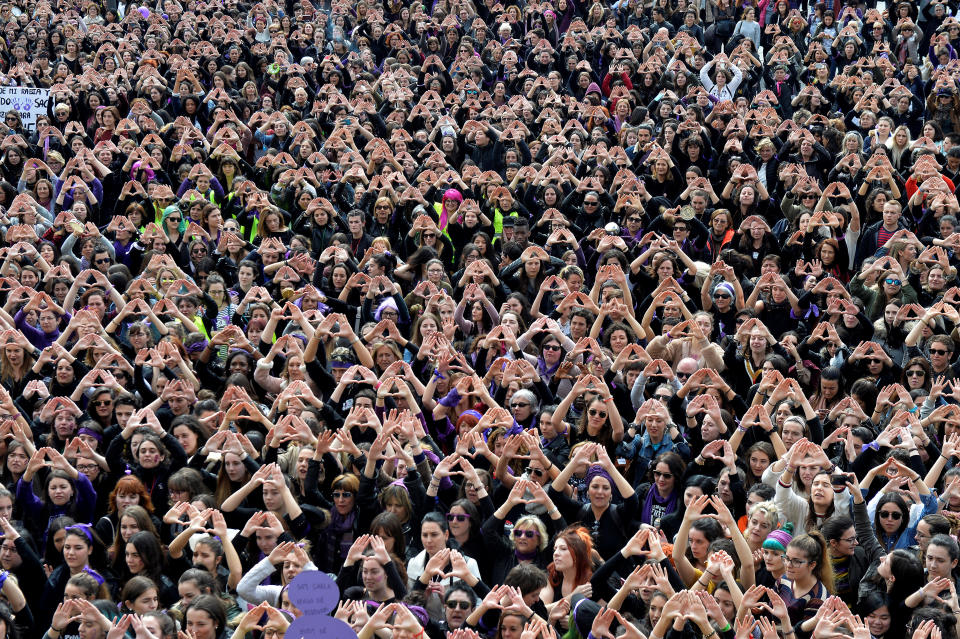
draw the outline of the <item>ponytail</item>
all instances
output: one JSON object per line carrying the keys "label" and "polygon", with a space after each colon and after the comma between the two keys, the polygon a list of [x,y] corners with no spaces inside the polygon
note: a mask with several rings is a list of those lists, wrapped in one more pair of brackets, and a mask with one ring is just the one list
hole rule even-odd
{"label": "ponytail", "polygon": [[790,543],[788,547],[795,547],[805,554],[808,561],[817,563],[813,573],[823,584],[830,594],[835,593],[833,568],[829,556],[827,543],[821,532],[812,529],[806,534],[795,537]]}

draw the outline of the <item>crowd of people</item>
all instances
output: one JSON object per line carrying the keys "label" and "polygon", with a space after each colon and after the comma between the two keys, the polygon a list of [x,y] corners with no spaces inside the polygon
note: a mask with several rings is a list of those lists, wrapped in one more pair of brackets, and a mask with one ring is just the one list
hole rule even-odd
{"label": "crowd of people", "polygon": [[956,0],[901,1],[881,8],[854,0],[629,0],[239,1],[0,0],[0,85],[50,89],[47,112],[6,111],[0,137],[0,639],[282,639],[300,612],[289,585],[304,570],[333,574],[341,598],[333,614],[366,639],[957,639],[960,614],[960,279],[960,25]]}

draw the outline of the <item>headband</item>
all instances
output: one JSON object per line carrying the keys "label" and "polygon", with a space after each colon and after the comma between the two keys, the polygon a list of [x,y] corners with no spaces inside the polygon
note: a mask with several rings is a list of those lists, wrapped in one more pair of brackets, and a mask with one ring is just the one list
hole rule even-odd
{"label": "headband", "polygon": [[394,481],[390,482],[389,486],[398,486],[402,488],[409,494],[409,489],[405,484],[403,480],[399,479]]}
{"label": "headband", "polygon": [[71,525],[65,527],[64,530],[71,532],[79,532],[86,537],[88,541],[92,544],[93,543],[92,530],[91,525],[82,523],[79,523]]}
{"label": "headband", "polygon": [[598,465],[591,465],[588,469],[586,475],[586,484],[588,487],[594,477],[601,477],[607,480],[611,485],[611,487],[615,485],[610,474],[602,467]]}
{"label": "headband", "polygon": [[193,343],[185,347],[186,353],[194,353],[201,352],[207,348],[208,344],[208,340],[204,339]]}
{"label": "headband", "polygon": [[102,434],[99,433],[89,428],[85,427],[82,427],[78,430],[77,435],[86,435],[92,437],[98,441],[98,442],[102,442],[103,438]]}
{"label": "headband", "polygon": [[99,585],[103,585],[105,580],[99,573],[88,566],[83,567],[83,572],[89,575],[95,579]]}

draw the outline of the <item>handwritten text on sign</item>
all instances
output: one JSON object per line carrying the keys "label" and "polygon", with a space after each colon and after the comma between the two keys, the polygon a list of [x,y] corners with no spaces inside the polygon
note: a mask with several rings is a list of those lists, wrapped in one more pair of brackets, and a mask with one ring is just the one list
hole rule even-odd
{"label": "handwritten text on sign", "polygon": [[15,87],[11,86],[0,86],[0,112],[6,113],[11,110],[17,111],[23,123],[25,131],[32,133],[36,127],[36,117],[47,114],[47,109],[50,98],[50,88]]}

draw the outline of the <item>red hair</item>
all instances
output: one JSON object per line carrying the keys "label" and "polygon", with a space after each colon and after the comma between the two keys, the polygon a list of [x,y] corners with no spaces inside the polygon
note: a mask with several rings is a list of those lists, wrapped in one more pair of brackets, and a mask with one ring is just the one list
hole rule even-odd
{"label": "red hair", "polygon": [[152,514],[154,509],[150,496],[144,485],[139,478],[133,475],[126,475],[118,480],[113,490],[109,496],[109,513],[117,512],[116,496],[119,494],[137,494],[139,498],[139,505]]}
{"label": "red hair", "polygon": [[[564,540],[573,558],[575,570],[575,587],[588,582],[592,576],[592,559],[593,549],[592,538],[587,529],[581,526],[570,526],[558,535],[555,541]],[[550,584],[556,587],[561,585],[563,581],[563,574],[556,569],[555,562],[551,562],[547,568]]]}

